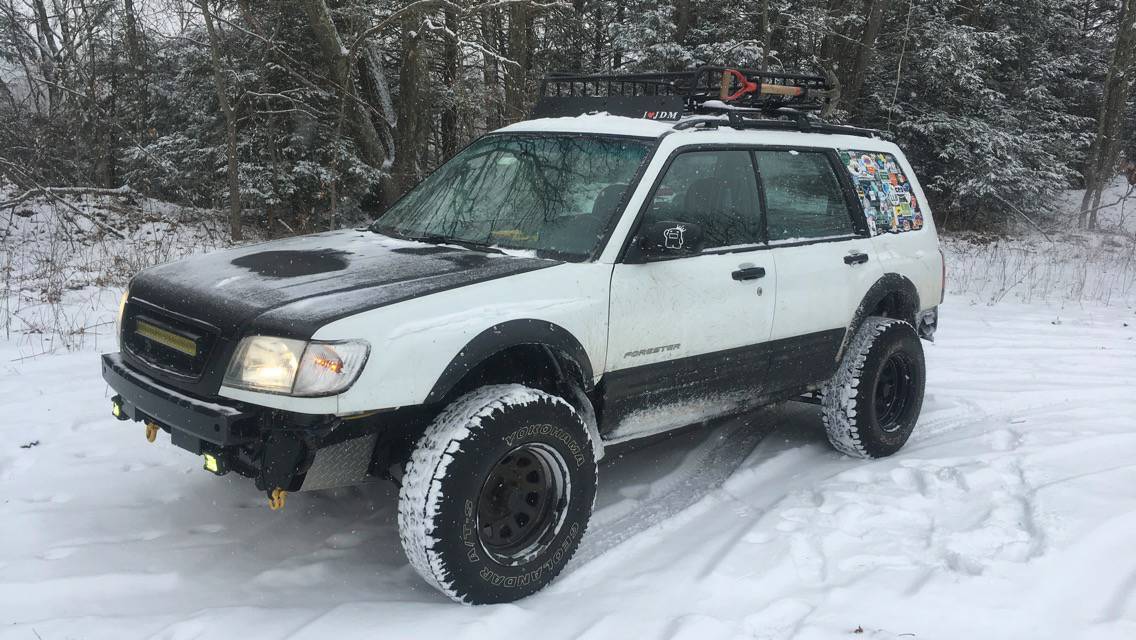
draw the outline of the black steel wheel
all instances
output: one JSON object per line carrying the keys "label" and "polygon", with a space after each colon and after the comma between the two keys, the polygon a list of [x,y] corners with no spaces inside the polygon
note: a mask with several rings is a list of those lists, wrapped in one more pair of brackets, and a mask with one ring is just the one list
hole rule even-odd
{"label": "black steel wheel", "polygon": [[904,426],[903,420],[907,409],[916,399],[917,389],[915,383],[912,364],[908,355],[902,352],[895,352],[885,361],[876,382],[874,397],[876,417],[881,429],[891,434]]}
{"label": "black steel wheel", "polygon": [[492,467],[481,489],[477,513],[477,528],[480,541],[485,551],[500,563],[509,565],[522,563],[545,550],[562,522],[570,497],[571,486],[567,479],[567,464],[557,450],[540,443],[526,443],[511,450]]}

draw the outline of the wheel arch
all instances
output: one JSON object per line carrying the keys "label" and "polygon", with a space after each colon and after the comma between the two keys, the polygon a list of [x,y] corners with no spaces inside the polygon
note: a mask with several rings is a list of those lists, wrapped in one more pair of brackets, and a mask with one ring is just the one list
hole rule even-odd
{"label": "wheel arch", "polygon": [[554,323],[535,319],[516,319],[494,325],[484,330],[467,343],[449,362],[428,394],[426,401],[430,403],[443,401],[451,396],[455,390],[459,389],[462,381],[486,363],[514,349],[527,349],[532,355],[551,359],[564,375],[568,376],[585,391],[591,391],[593,387],[593,373],[590,358],[582,343],[569,331]]}
{"label": "wheel arch", "polygon": [[427,396],[426,404],[445,404],[478,387],[490,384],[521,383],[560,396],[576,408],[589,430],[597,460],[604,456],[591,394],[594,389],[594,376],[590,358],[584,346],[570,331],[552,322],[534,319],[514,319],[487,328],[467,343],[447,365]]}
{"label": "wheel arch", "polygon": [[842,357],[851,340],[867,317],[880,316],[903,320],[917,327],[916,318],[920,308],[920,300],[917,287],[909,278],[897,273],[886,273],[875,282],[865,294],[856,310],[848,327],[837,356],[838,359]]}

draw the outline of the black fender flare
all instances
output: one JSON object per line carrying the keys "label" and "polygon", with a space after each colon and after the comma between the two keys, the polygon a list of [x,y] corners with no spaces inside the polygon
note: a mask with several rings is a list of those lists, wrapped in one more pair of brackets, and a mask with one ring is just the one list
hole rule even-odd
{"label": "black fender flare", "polygon": [[920,310],[920,300],[918,290],[912,281],[899,273],[889,272],[878,279],[864,295],[852,318],[837,356],[838,361],[842,357],[847,346],[867,316],[889,296],[896,296],[900,309],[898,314],[894,316],[916,326],[916,316]]}
{"label": "black fender flare", "polygon": [[567,359],[578,369],[579,381],[585,393],[593,389],[593,371],[589,355],[578,339],[566,329],[549,321],[533,319],[515,319],[489,327],[473,338],[447,365],[427,396],[426,404],[441,401],[453,390],[470,371],[491,357],[509,348],[525,345],[537,345],[545,347],[562,357]]}

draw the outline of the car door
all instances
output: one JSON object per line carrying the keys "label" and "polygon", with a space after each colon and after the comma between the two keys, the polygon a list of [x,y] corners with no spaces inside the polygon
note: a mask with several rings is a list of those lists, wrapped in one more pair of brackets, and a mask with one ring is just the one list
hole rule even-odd
{"label": "car door", "polygon": [[613,268],[610,293],[609,344],[604,382],[603,427],[605,439],[618,441],[668,430],[736,409],[758,396],[767,367],[767,356],[760,348],[771,330],[776,272],[769,252],[764,250],[758,191],[750,152],[743,149],[718,148],[681,151],[672,158],[654,187],[634,235],[667,220],[701,227],[704,245],[699,253],[635,263],[633,251]]}
{"label": "car door", "polygon": [[834,371],[844,335],[862,298],[883,273],[878,259],[873,259],[871,242],[860,207],[851,197],[832,151],[821,149],[763,149],[755,152],[766,217],[769,244],[776,266],[776,307],[770,339],[770,375],[784,391],[801,390],[828,379]]}

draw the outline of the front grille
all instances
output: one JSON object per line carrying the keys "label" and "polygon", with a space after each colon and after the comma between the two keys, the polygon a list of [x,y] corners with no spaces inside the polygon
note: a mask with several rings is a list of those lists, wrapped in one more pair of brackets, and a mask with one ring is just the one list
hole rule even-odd
{"label": "front grille", "polygon": [[217,336],[214,330],[160,309],[131,300],[127,305],[123,315],[122,332],[122,344],[127,351],[145,364],[165,372],[188,378],[198,379],[205,370],[210,354],[217,342]]}

